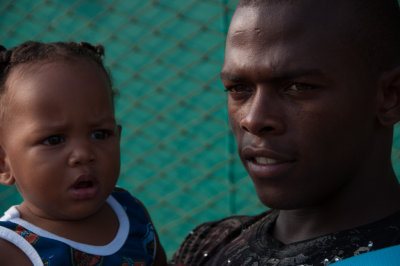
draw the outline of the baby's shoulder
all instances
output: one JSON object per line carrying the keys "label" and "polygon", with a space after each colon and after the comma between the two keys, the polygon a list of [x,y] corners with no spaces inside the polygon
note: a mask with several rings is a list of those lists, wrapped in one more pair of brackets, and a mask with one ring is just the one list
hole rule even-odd
{"label": "baby's shoulder", "polygon": [[[37,262],[39,258],[37,254],[29,244],[24,242],[26,241],[9,227],[12,227],[12,223],[4,221],[0,221],[0,259],[1,265],[32,265],[31,259]],[[26,252],[30,252],[31,256],[30,254],[29,258]]]}
{"label": "baby's shoulder", "polygon": [[126,211],[129,208],[137,208],[142,209],[146,212],[146,209],[144,205],[139,199],[134,196],[128,191],[120,187],[115,187],[111,195],[119,204],[123,206]]}
{"label": "baby's shoulder", "polygon": [[0,251],[1,265],[7,266],[22,265],[32,265],[31,261],[30,260],[21,249],[16,246],[10,242],[4,239],[0,238]]}
{"label": "baby's shoulder", "polygon": [[[146,223],[150,222],[151,224],[151,219],[149,214],[145,206],[139,199],[134,196],[128,191],[117,186],[112,193],[112,198],[117,201],[129,218],[137,222]],[[115,203],[113,204],[109,199],[109,203],[115,211]]]}

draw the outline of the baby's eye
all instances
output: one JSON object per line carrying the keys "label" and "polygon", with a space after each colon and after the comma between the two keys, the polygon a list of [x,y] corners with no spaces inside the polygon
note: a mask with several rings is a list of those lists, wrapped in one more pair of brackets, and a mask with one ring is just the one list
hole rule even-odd
{"label": "baby's eye", "polygon": [[45,139],[44,139],[42,143],[45,145],[49,145],[49,146],[61,144],[61,143],[65,142],[65,140],[62,136],[58,135],[54,135],[49,137]]}
{"label": "baby's eye", "polygon": [[107,130],[101,129],[103,130],[96,130],[91,133],[90,138],[95,139],[97,139],[102,140],[107,138],[111,136],[112,135],[112,131],[111,130]]}

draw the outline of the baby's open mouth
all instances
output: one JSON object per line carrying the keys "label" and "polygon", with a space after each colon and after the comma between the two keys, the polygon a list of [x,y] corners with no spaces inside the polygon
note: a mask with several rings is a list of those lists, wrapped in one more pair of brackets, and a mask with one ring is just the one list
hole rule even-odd
{"label": "baby's open mouth", "polygon": [[94,198],[98,191],[99,191],[99,187],[95,177],[91,175],[88,175],[84,174],[79,177],[72,186],[72,190],[71,191],[74,196],[74,198],[79,199],[89,199]]}
{"label": "baby's open mouth", "polygon": [[93,185],[94,185],[92,181],[81,181],[79,182],[78,182],[73,186],[75,189],[88,188],[93,187]]}

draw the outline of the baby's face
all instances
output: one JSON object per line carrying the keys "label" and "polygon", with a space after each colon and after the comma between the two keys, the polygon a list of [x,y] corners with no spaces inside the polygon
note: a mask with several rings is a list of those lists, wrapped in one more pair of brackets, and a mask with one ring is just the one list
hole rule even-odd
{"label": "baby's face", "polygon": [[89,216],[98,210],[112,191],[119,175],[120,163],[120,127],[116,124],[110,92],[103,73],[94,63],[82,60],[66,61],[22,65],[11,72],[7,82],[8,86],[4,96],[7,104],[4,121],[7,126],[2,129],[1,145],[5,154],[5,161],[9,174],[15,181],[18,189],[24,199],[20,209],[29,209],[32,213],[43,218],[60,219],[79,219]]}

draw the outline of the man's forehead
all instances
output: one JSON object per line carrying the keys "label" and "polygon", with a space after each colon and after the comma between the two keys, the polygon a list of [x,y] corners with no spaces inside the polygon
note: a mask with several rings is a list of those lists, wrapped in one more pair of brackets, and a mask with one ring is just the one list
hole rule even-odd
{"label": "man's forehead", "polygon": [[354,6],[345,1],[339,0],[335,1],[307,0],[291,1],[288,3],[285,0],[281,1],[260,1],[261,4],[238,7],[235,12],[231,22],[228,37],[233,37],[238,34],[242,34],[251,27],[254,31],[261,30],[275,31],[278,35],[281,30],[294,25],[314,25],[324,27],[330,27],[334,29],[345,29],[349,22],[353,21],[354,13]]}
{"label": "man's forehead", "polygon": [[350,46],[352,41],[348,37],[353,36],[346,20],[343,13],[337,14],[338,10],[334,11],[329,11],[329,15],[322,12],[327,10],[329,4],[310,5],[309,0],[303,3],[286,6],[285,4],[274,3],[270,5],[265,3],[262,8],[255,6],[247,6],[238,8],[235,13],[230,26],[227,38],[226,47],[226,56],[234,49],[239,48],[240,52],[235,51],[237,56],[240,53],[246,53],[250,50],[252,51],[251,56],[258,57],[257,53],[262,53],[267,49],[273,50],[279,53],[283,49],[301,53],[303,52],[314,53],[314,50],[310,51],[308,50],[316,48],[332,53]]}
{"label": "man's forehead", "polygon": [[351,36],[351,32],[346,26],[346,22],[340,20],[337,16],[338,10],[327,14],[322,13],[329,8],[328,4],[310,5],[316,1],[297,1],[302,3],[287,6],[276,1],[272,5],[266,4],[261,8],[254,6],[239,7],[233,18],[226,42],[225,60],[222,72],[222,78],[232,80],[242,76],[256,76],[270,79],[311,75],[330,79],[330,74],[345,66],[359,67],[360,62],[360,54],[356,51],[359,43],[347,38]]}

